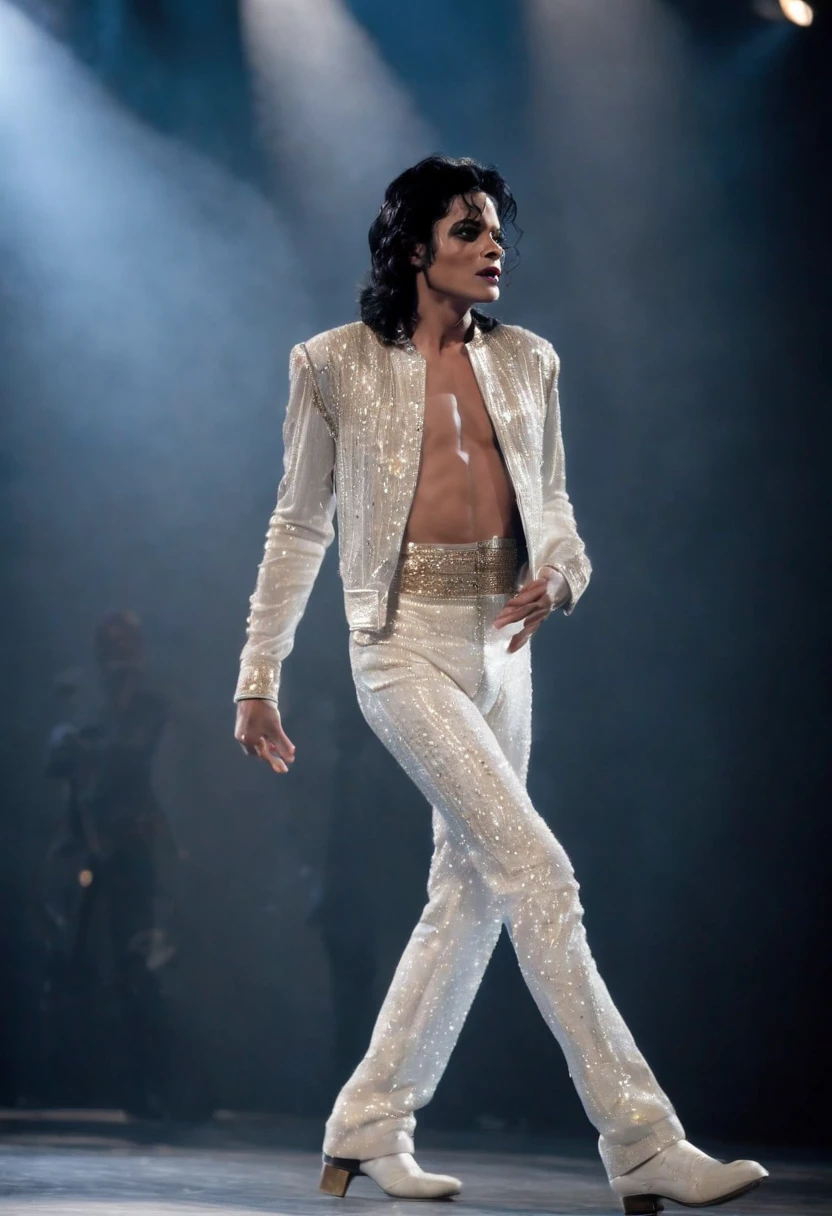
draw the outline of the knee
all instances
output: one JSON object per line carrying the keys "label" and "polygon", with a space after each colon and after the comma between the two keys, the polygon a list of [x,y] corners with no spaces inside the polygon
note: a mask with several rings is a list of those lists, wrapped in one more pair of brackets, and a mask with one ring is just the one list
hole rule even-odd
{"label": "knee", "polygon": [[521,883],[567,884],[574,881],[574,870],[568,854],[541,816],[534,812],[526,816],[519,817],[507,825],[501,825],[500,833],[489,840],[484,840],[477,851],[481,869],[483,863],[493,872],[499,871],[508,882]]}
{"label": "knee", "polygon": [[503,903],[506,923],[513,941],[517,943],[523,931],[531,932],[537,941],[546,941],[558,955],[584,950],[586,943],[586,930],[584,922],[584,910],[579,893],[579,885],[571,868],[548,860],[532,863],[513,874],[507,883]]}
{"label": "knee", "polygon": [[550,896],[554,891],[567,905],[579,905],[579,884],[575,876],[574,870],[567,856],[559,846],[541,856],[532,857],[515,872],[511,876],[512,889],[518,892],[533,895],[543,892]]}
{"label": "knee", "polygon": [[550,841],[530,848],[527,855],[516,858],[516,864],[502,867],[499,873],[495,873],[489,885],[504,898],[521,898],[539,901],[549,907],[556,905],[560,916],[570,913],[580,916],[583,911],[579,895],[580,887],[570,860],[564,850],[554,839]]}

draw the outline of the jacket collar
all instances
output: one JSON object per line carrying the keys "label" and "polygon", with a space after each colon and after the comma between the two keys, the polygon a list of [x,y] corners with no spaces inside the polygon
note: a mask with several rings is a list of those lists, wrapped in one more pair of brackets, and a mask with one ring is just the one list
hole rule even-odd
{"label": "jacket collar", "polygon": [[[475,321],[473,325],[473,332],[465,345],[471,348],[478,349],[487,344],[488,335]],[[396,345],[400,349],[410,354],[419,354],[418,350],[410,338],[404,333],[404,328],[400,326],[399,331],[399,339]]]}

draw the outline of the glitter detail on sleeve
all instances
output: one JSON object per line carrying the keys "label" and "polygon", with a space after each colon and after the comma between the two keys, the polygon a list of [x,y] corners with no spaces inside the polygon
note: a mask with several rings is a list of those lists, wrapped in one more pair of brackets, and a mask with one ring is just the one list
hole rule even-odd
{"label": "glitter detail on sleeve", "polygon": [[318,403],[319,390],[303,346],[295,346],[290,355],[290,389],[283,432],[284,444],[284,473],[278,489],[276,506],[269,521],[264,552],[250,603],[246,641],[242,651],[235,700],[263,697],[277,702],[282,662],[291,650],[295,633],[327,548],[334,538],[335,492],[333,474],[336,446],[327,420]]}

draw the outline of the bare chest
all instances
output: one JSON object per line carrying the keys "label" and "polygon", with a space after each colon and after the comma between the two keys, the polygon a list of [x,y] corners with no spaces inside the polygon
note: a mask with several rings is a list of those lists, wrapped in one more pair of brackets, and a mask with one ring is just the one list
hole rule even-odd
{"label": "bare chest", "polygon": [[485,447],[492,448],[496,446],[495,434],[484,400],[467,355],[463,354],[428,361],[426,370],[423,442],[426,449],[448,444],[461,451]]}

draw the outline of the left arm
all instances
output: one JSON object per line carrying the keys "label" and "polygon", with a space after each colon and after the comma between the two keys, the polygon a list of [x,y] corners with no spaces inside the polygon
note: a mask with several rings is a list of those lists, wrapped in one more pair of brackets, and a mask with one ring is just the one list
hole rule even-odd
{"label": "left arm", "polygon": [[589,581],[591,566],[584,544],[577,531],[572,504],[566,489],[565,462],[558,386],[560,367],[560,359],[552,347],[551,352],[554,362],[552,380],[547,402],[543,441],[542,479],[543,483],[543,530],[544,542],[538,575],[559,572],[567,584],[569,595],[563,614],[570,615]]}
{"label": "left arm", "polygon": [[570,615],[590,580],[591,564],[576,526],[573,507],[566,489],[565,461],[558,387],[560,361],[554,349],[550,347],[553,364],[551,384],[547,397],[542,456],[542,486],[543,542],[540,562],[535,576],[509,601],[495,618],[494,624],[497,629],[512,621],[525,620],[524,629],[512,637],[508,649],[513,652],[519,649],[553,610],[563,607],[565,615]]}

